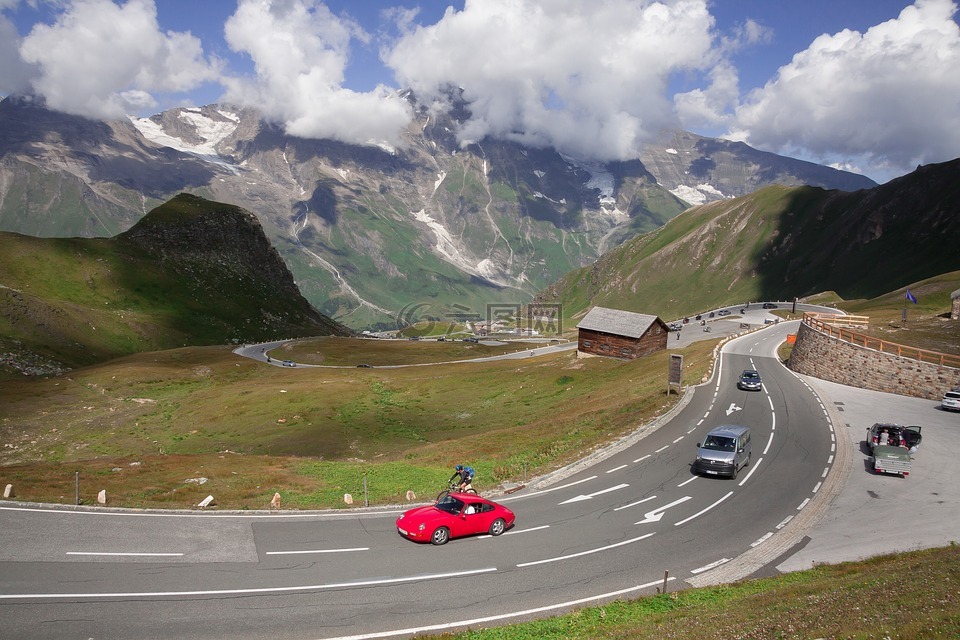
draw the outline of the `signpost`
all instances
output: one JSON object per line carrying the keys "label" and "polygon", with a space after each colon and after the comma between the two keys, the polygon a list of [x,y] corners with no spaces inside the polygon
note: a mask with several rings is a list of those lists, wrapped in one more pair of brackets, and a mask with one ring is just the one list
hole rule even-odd
{"label": "signpost", "polygon": [[676,383],[677,386],[677,392],[679,396],[682,380],[683,356],[682,354],[671,354],[670,357],[668,382],[667,395],[670,395],[671,386]]}

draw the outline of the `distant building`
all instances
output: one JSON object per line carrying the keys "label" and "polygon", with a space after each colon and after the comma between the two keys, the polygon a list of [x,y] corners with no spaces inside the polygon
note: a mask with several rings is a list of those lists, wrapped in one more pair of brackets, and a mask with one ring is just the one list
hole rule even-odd
{"label": "distant building", "polygon": [[960,319],[960,288],[951,294],[952,301],[952,305],[950,318],[954,320]]}
{"label": "distant building", "polygon": [[650,354],[667,348],[669,329],[661,319],[656,316],[594,306],[578,324],[578,353],[632,359]]}

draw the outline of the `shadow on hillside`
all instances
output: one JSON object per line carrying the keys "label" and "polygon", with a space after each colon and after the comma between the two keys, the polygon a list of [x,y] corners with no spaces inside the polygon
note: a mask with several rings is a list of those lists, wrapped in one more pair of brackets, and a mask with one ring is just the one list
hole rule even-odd
{"label": "shadow on hillside", "polygon": [[753,256],[753,267],[760,281],[760,299],[789,299],[832,290],[845,299],[872,298],[918,281],[960,269],[955,217],[948,213],[960,209],[960,190],[956,186],[960,165],[959,161],[923,167],[912,174],[871,189],[852,192],[830,191],[812,187],[796,188],[770,208],[781,207],[780,211],[764,211],[763,200],[756,198],[767,241]]}

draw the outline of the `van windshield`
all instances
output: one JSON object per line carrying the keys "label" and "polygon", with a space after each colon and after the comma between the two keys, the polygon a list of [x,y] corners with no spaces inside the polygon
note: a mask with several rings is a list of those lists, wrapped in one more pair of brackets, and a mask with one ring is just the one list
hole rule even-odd
{"label": "van windshield", "polygon": [[720,436],[708,436],[701,447],[709,450],[724,451],[735,451],[735,439],[733,438]]}

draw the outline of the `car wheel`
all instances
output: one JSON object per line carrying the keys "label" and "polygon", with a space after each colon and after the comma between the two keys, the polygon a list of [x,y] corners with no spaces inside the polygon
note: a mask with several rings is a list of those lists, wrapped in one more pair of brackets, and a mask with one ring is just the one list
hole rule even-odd
{"label": "car wheel", "polygon": [[732,480],[736,480],[738,474],[738,470],[739,470],[735,462],[734,461],[731,477]]}
{"label": "car wheel", "polygon": [[490,536],[498,536],[505,532],[506,525],[505,520],[501,518],[497,518],[491,525],[489,531]]}
{"label": "car wheel", "polygon": [[449,530],[445,527],[440,527],[434,531],[431,537],[431,543],[434,545],[442,545],[449,541]]}

